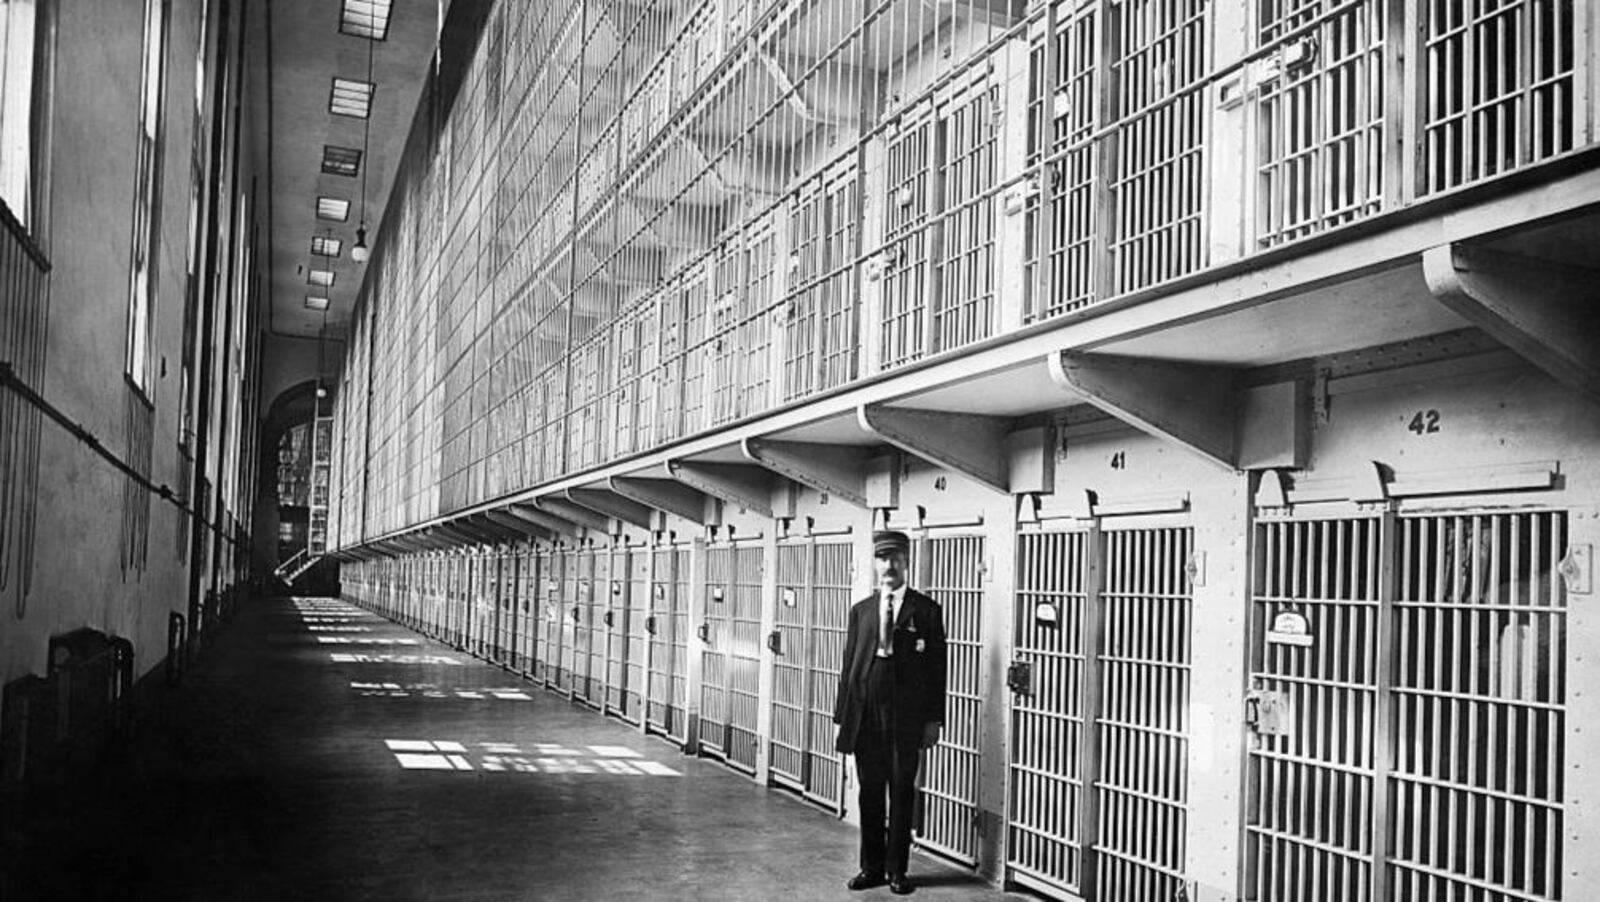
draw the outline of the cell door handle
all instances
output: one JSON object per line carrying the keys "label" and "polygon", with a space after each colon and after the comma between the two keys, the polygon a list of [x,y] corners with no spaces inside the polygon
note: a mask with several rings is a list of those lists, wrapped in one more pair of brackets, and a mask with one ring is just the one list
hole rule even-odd
{"label": "cell door handle", "polygon": [[1012,692],[1019,695],[1031,695],[1031,665],[1025,662],[1013,662],[1007,669],[1007,685]]}
{"label": "cell door handle", "polygon": [[572,611],[572,615],[575,623],[581,621],[581,609],[579,605],[574,605]]}
{"label": "cell door handle", "polygon": [[767,636],[767,646],[769,650],[776,654],[781,654],[782,635],[779,630],[774,630]]}
{"label": "cell door handle", "polygon": [[646,632],[651,635],[656,635],[656,619],[653,615],[647,617],[645,623]]}
{"label": "cell door handle", "polygon": [[604,615],[604,622],[605,626],[610,627],[614,625],[614,614],[611,610],[607,610]]}
{"label": "cell door handle", "polygon": [[704,642],[709,642],[709,623],[702,623],[697,629],[697,634],[700,640]]}

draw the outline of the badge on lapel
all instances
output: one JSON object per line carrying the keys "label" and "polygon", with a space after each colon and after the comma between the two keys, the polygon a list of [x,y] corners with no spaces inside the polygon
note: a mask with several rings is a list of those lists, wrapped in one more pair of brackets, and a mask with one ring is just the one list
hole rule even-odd
{"label": "badge on lapel", "polygon": [[915,652],[922,653],[925,651],[926,645],[925,640],[921,638],[918,638],[915,644]]}

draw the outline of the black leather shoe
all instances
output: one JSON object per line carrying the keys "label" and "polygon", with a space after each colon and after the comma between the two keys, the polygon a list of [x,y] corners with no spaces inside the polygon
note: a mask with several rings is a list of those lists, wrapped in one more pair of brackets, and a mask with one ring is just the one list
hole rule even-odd
{"label": "black leather shoe", "polygon": [[883,885],[887,882],[884,875],[880,872],[871,872],[864,870],[846,881],[849,890],[863,890]]}
{"label": "black leather shoe", "polygon": [[906,874],[894,874],[889,876],[888,881],[891,892],[898,895],[906,895],[915,891],[915,885]]}

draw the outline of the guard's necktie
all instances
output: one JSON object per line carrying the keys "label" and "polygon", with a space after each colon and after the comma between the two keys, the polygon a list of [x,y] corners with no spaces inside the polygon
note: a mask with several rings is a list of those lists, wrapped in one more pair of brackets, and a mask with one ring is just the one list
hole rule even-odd
{"label": "guard's necktie", "polygon": [[891,640],[893,627],[893,597],[891,593],[884,592],[883,597],[882,611],[880,624],[878,650],[880,656],[887,657],[892,654]]}

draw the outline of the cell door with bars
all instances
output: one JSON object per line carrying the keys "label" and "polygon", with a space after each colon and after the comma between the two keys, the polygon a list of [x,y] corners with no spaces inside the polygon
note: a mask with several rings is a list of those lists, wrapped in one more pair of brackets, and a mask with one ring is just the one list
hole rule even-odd
{"label": "cell door with bars", "polygon": [[981,535],[937,535],[913,545],[919,558],[926,547],[927,563],[915,559],[910,566],[917,579],[912,585],[940,604],[947,642],[947,698],[944,730],[939,745],[923,755],[921,790],[922,823],[918,842],[969,865],[976,865],[978,851],[980,740],[982,696],[984,539]]}
{"label": "cell door with bars", "polygon": [[1566,553],[1565,512],[1480,509],[1448,512],[1376,513],[1320,518],[1263,516],[1255,530],[1256,562],[1252,600],[1249,716],[1255,733],[1247,752],[1244,898],[1261,902],[1313,898],[1527,902],[1561,899],[1565,715],[1566,595],[1557,571]]}
{"label": "cell door with bars", "polygon": [[937,287],[929,275],[930,237],[936,205],[937,171],[934,162],[935,130],[928,106],[907,113],[889,139],[886,154],[882,296],[879,366],[885,370],[922,358],[928,351],[929,302]]}
{"label": "cell door with bars", "polygon": [[688,676],[689,634],[688,604],[690,589],[690,550],[684,546],[664,545],[651,550],[652,567],[646,628],[649,634],[649,702],[646,713],[647,730],[669,737],[681,744],[687,741],[686,716]]}
{"label": "cell door with bars", "polygon": [[1210,0],[1128,0],[1105,5],[1112,48],[1108,94],[1116,128],[1107,174],[1111,208],[1108,247],[1112,293],[1120,295],[1193,272],[1206,264],[1207,160],[1210,103],[1204,90],[1195,90],[1211,77]]}
{"label": "cell door with bars", "polygon": [[467,605],[467,583],[470,561],[465,555],[457,554],[449,558],[448,606],[447,621],[448,625],[447,640],[451,645],[459,648],[465,646],[467,631],[465,625],[468,614]]}
{"label": "cell door with bars", "polygon": [[929,323],[929,352],[938,352],[976,342],[991,335],[997,318],[997,280],[995,270],[996,200],[992,193],[997,174],[999,89],[985,75],[938,102],[935,156],[939,171],[933,278],[935,285]]}
{"label": "cell door with bars", "polygon": [[709,373],[707,426],[720,426],[738,417],[739,381],[737,371],[739,352],[737,344],[739,326],[743,317],[743,300],[746,289],[746,235],[742,232],[735,234],[712,260],[713,280],[709,317],[706,367]]}
{"label": "cell door with bars", "polygon": [[481,555],[476,551],[471,551],[463,558],[461,596],[461,637],[459,641],[461,648],[470,654],[478,654],[477,644],[481,634],[480,623],[482,619],[481,577],[482,569]]}
{"label": "cell door with bars", "polygon": [[579,607],[582,613],[577,625],[577,644],[582,650],[583,660],[576,664],[574,690],[578,699],[598,709],[604,710],[607,688],[608,625],[606,616],[611,599],[612,552],[605,548],[589,548],[580,552],[580,572],[586,575],[580,583]]}
{"label": "cell door with bars", "polygon": [[858,290],[855,276],[857,201],[856,171],[853,162],[836,166],[798,188],[789,213],[788,245],[790,249],[787,284],[791,292],[781,315],[782,367],[781,398],[790,400],[842,384],[855,376]]}
{"label": "cell door with bars", "polygon": [[649,660],[649,614],[653,553],[649,547],[630,548],[630,564],[627,587],[627,644],[621,717],[629,723],[639,724],[643,716],[645,694],[648,688],[647,679]]}
{"label": "cell door with bars", "polygon": [[851,602],[852,546],[850,542],[806,540],[782,543],[778,546],[776,628],[779,637],[775,654],[772,723],[769,757],[773,782],[799,791],[803,796],[836,812],[842,810],[842,757],[833,749],[837,730],[832,720],[845,639],[845,627]]}
{"label": "cell door with bars", "polygon": [[518,553],[516,606],[518,627],[512,660],[512,669],[530,678],[539,679],[536,657],[541,625],[539,596],[541,556],[532,549],[524,549]]}
{"label": "cell door with bars", "polygon": [[603,584],[597,585],[597,639],[603,636],[603,712],[623,718],[627,709],[625,694],[628,684],[627,662],[630,637],[630,623],[629,602],[634,555],[625,542],[618,540],[609,551],[601,552],[607,559],[610,578]]}
{"label": "cell door with bars", "polygon": [[705,622],[702,626],[702,699],[700,727],[700,745],[707,754],[743,771],[754,772],[756,764],[759,691],[762,554],[761,546],[742,543],[707,548],[707,593]]}
{"label": "cell door with bars", "polygon": [[551,578],[547,584],[552,616],[550,620],[550,654],[545,658],[553,672],[553,679],[547,680],[548,684],[561,693],[570,694],[574,686],[575,644],[577,640],[577,626],[581,613],[577,603],[580,561],[577,549],[559,548],[553,552]]}
{"label": "cell door with bars", "polygon": [[495,620],[490,659],[495,663],[509,667],[517,629],[516,615],[517,585],[516,573],[517,559],[513,551],[505,550],[496,555],[497,578]]}
{"label": "cell door with bars", "polygon": [[1026,316],[1030,321],[1051,318],[1088,306],[1098,299],[1103,252],[1101,189],[1102,160],[1094,137],[1102,125],[1102,9],[1097,5],[1057,2],[1055,35],[1046,36],[1042,28],[1032,36],[1028,164],[1042,167],[1039,196],[1030,202],[1027,216],[1030,271],[1027,286]]}
{"label": "cell door with bars", "polygon": [[1187,827],[1192,591],[1187,570],[1192,554],[1193,530],[1178,522],[1025,532],[1019,538],[1012,683],[1011,758],[1008,769],[1007,869],[1016,882],[1047,892],[1069,892],[1095,902],[1168,902],[1183,890]]}
{"label": "cell door with bars", "polygon": [[539,551],[538,581],[530,597],[538,608],[536,638],[532,656],[534,681],[554,689],[558,682],[558,676],[561,665],[562,632],[565,619],[561,601],[561,586],[564,574],[564,556],[559,548]]}

